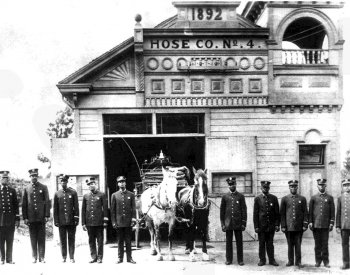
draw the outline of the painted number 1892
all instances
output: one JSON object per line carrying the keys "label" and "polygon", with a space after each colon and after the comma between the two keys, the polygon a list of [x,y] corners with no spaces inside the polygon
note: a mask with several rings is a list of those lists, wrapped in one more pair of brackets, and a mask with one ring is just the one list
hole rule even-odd
{"label": "painted number 1892", "polygon": [[218,7],[214,8],[193,8],[192,11],[192,20],[222,20],[222,9]]}

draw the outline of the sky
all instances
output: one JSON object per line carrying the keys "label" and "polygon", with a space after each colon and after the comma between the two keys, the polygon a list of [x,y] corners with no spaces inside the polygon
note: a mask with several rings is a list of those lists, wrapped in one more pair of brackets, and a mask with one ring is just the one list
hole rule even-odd
{"label": "sky", "polygon": [[[66,0],[0,0],[0,163],[0,170],[9,170],[14,177],[28,178],[28,170],[36,166],[46,172],[47,165],[41,164],[37,159],[37,154],[42,153],[50,158],[50,140],[46,132],[49,123],[55,120],[56,112],[66,107],[55,84],[61,80],[133,35],[135,23],[135,14],[142,14],[142,27],[151,28],[166,19],[176,14],[176,9],[169,0]],[[347,119],[350,115],[350,63],[344,62],[344,87],[343,91],[345,102],[341,112],[341,150],[343,159],[346,150],[350,150],[350,127]],[[344,28],[343,35],[345,40],[344,49],[344,60],[349,60],[350,50],[350,28]],[[343,16],[343,26],[350,26],[350,18]],[[350,14],[349,4],[343,8],[343,14]]]}

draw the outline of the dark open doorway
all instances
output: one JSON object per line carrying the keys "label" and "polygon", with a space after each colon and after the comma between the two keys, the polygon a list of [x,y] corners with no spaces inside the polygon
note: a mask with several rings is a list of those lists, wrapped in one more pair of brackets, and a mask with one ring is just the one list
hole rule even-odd
{"label": "dark open doorway", "polygon": [[[104,141],[105,157],[106,179],[106,190],[108,190],[109,198],[117,190],[116,177],[123,174],[127,179],[127,189],[133,192],[134,182],[140,182],[140,174],[139,167],[141,168],[144,160],[149,160],[156,155],[159,155],[161,150],[166,155],[171,157],[171,161],[187,167],[192,171],[192,167],[199,168],[204,168],[205,137],[177,137],[155,138],[106,138]],[[116,238],[115,230],[109,229],[107,232],[107,242],[114,242]]]}

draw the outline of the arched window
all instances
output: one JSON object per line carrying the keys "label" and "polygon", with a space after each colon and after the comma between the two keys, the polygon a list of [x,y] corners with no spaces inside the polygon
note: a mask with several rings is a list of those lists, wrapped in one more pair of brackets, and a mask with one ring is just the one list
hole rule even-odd
{"label": "arched window", "polygon": [[282,60],[283,64],[294,64],[298,65],[303,64],[328,64],[328,39],[326,31],[322,23],[315,19],[310,17],[303,17],[295,20],[288,25],[283,35],[282,47],[283,51]]}

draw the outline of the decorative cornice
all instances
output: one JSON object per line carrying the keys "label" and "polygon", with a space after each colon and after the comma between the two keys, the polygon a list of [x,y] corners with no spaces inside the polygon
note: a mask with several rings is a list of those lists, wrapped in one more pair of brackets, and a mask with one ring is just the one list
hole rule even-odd
{"label": "decorative cornice", "polygon": [[145,106],[148,107],[230,107],[234,106],[238,107],[247,106],[267,106],[268,96],[238,96],[234,97],[232,96],[230,97],[153,97],[149,97],[145,98]]}
{"label": "decorative cornice", "polygon": [[306,112],[311,113],[317,113],[315,112],[322,113],[327,113],[325,112],[331,113],[333,110],[340,111],[342,107],[342,105],[269,105],[271,113],[293,113],[297,112],[302,113]]}
{"label": "decorative cornice", "polygon": [[88,93],[92,91],[92,85],[89,83],[86,83],[82,84],[58,84],[57,86],[60,91],[62,94],[71,93]]}

